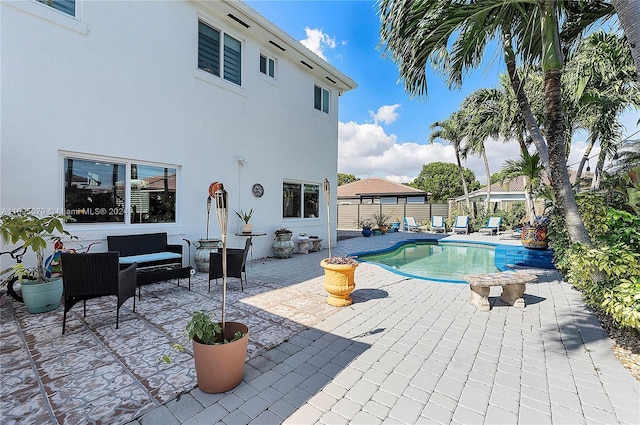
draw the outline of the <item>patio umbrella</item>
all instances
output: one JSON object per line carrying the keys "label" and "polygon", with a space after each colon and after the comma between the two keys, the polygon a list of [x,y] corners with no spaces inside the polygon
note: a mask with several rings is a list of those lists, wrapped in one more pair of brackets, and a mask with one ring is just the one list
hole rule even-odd
{"label": "patio umbrella", "polygon": [[218,222],[221,231],[222,247],[222,267],[223,287],[222,308],[221,323],[223,340],[225,337],[225,324],[226,320],[225,316],[226,308],[226,297],[227,263],[226,240],[229,211],[228,206],[228,193],[224,188],[222,183],[216,183],[214,195],[215,203],[215,209]]}

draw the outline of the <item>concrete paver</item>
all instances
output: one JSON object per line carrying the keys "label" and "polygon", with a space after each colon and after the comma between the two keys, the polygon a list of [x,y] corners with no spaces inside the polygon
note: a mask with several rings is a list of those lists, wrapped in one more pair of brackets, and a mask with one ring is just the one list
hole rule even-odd
{"label": "concrete paver", "polygon": [[[283,343],[257,352],[247,363],[242,385],[222,395],[207,395],[196,388],[161,406],[144,411],[133,423],[233,424],[382,423],[640,423],[640,385],[612,354],[610,342],[594,314],[584,307],[581,296],[553,270],[520,269],[539,278],[525,290],[526,308],[518,309],[499,303],[500,288],[492,288],[489,299],[493,309],[481,313],[468,303],[469,286],[434,282],[397,275],[371,264],[361,264],[357,270],[353,305],[341,308],[323,306],[322,272],[318,264],[327,251],[280,260],[272,259],[253,262],[248,269],[249,281],[265,285],[265,290],[255,292],[239,301],[261,309],[259,314],[291,313],[292,304],[305,305],[321,317],[315,322],[296,312]],[[333,256],[386,247],[407,237],[420,238],[427,235],[399,233],[376,237],[348,239],[331,248]],[[469,235],[460,239],[510,242],[489,236]],[[322,300],[316,304],[307,302],[312,299]]]}

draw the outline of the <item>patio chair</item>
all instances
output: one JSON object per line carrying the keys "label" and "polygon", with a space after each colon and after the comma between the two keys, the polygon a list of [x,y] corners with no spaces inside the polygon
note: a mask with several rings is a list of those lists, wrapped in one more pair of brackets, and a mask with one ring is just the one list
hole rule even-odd
{"label": "patio chair", "polygon": [[[240,279],[241,289],[243,292],[243,273],[244,275],[244,281],[246,284],[246,271],[245,269],[247,256],[251,245],[251,240],[247,237],[244,249],[227,248],[227,277],[234,277]],[[209,278],[209,293],[210,291],[210,284],[212,279],[217,279],[223,277],[222,264],[222,250],[220,249],[219,251],[210,253]]]}
{"label": "patio chair", "polygon": [[416,231],[416,232],[420,231],[420,227],[417,223],[414,217],[404,217],[404,224],[405,230],[412,231]]}
{"label": "patio chair", "polygon": [[486,225],[478,230],[481,233],[486,233],[490,235],[496,234],[497,235],[500,229],[502,218],[500,217],[489,217],[489,218]]}
{"label": "patio chair", "polygon": [[454,223],[452,227],[454,234],[461,233],[468,234],[469,232],[469,223],[468,216],[464,215],[465,216],[457,216]]}
{"label": "patio chair", "polygon": [[441,232],[446,232],[446,228],[443,216],[432,216],[431,221],[431,231],[434,232],[443,231]]}
{"label": "patio chair", "polygon": [[67,312],[79,301],[83,302],[84,314],[86,318],[86,300],[112,295],[117,296],[116,323],[116,330],[119,326],[119,309],[128,298],[133,297],[133,311],[135,311],[136,263],[120,271],[118,252],[111,251],[98,253],[61,253],[61,264],[63,269],[64,309],[62,333],[65,334]]}

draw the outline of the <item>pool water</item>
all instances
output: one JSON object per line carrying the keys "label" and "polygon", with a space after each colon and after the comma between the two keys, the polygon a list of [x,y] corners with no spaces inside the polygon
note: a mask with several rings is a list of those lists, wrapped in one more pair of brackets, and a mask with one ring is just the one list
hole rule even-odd
{"label": "pool water", "polygon": [[403,275],[425,279],[455,283],[466,283],[461,277],[465,275],[493,273],[500,272],[495,263],[495,246],[477,245],[421,243],[408,243],[388,252],[374,253],[370,254],[362,253],[358,255],[358,261],[367,262],[378,264],[390,270]]}

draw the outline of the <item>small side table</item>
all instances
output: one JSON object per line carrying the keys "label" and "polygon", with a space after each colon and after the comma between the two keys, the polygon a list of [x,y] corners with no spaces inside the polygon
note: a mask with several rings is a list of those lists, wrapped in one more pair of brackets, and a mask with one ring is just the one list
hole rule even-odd
{"label": "small side table", "polygon": [[235,233],[236,236],[242,237],[246,237],[250,238],[250,244],[251,262],[255,261],[254,260],[254,255],[253,240],[255,237],[264,236],[268,233],[264,232],[255,232],[247,233],[242,232],[238,233]]}

